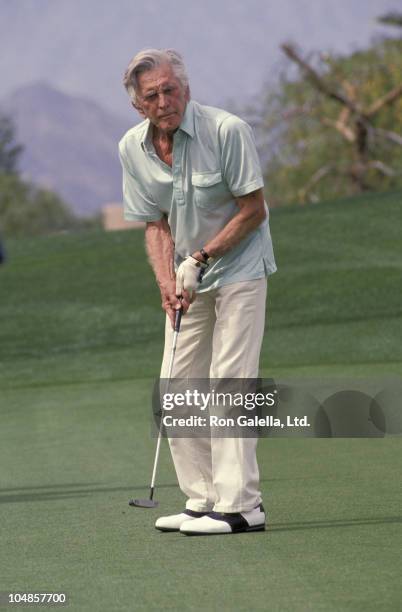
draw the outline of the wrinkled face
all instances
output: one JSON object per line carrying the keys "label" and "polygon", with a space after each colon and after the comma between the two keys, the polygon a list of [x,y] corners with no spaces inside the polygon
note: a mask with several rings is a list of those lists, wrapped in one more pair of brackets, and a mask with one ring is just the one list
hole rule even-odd
{"label": "wrinkled face", "polygon": [[138,76],[138,82],[139,90],[137,94],[137,102],[136,107],[140,114],[150,120],[152,124],[162,131],[167,132],[173,132],[178,128],[181,122],[185,111],[186,105],[190,97],[188,88],[185,89],[179,80],[175,75],[170,64],[163,64],[155,68],[144,72]]}

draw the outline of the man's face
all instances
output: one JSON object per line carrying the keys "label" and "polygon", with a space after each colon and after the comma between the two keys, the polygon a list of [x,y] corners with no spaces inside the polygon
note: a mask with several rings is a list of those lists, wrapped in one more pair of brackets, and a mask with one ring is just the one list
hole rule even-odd
{"label": "man's face", "polygon": [[138,80],[139,91],[137,95],[138,101],[136,107],[139,112],[145,117],[149,119],[153,125],[165,132],[173,132],[178,128],[181,122],[185,111],[186,105],[190,97],[188,88],[184,88],[179,80],[174,74],[172,67],[168,64],[164,64],[153,69],[146,71],[139,75]]}

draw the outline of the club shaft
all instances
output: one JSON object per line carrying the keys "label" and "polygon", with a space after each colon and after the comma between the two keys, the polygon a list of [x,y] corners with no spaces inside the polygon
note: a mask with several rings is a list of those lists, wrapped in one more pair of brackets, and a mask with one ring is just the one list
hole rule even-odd
{"label": "club shaft", "polygon": [[[162,435],[163,420],[164,410],[162,409],[161,417],[158,436],[153,468],[150,489],[151,491],[150,496],[152,500],[155,483],[157,467],[158,466]],[[169,365],[168,374],[164,393],[168,392],[170,382],[172,375],[178,335],[178,330],[175,330],[173,336],[172,346]]]}

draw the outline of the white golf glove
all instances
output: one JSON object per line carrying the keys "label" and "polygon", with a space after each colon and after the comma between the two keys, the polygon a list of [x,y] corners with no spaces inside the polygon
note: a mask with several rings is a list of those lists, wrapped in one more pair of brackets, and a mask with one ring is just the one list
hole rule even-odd
{"label": "white golf glove", "polygon": [[188,291],[191,298],[192,293],[196,291],[202,279],[203,274],[208,266],[208,264],[199,261],[191,256],[188,256],[179,266],[176,273],[176,294],[180,296],[183,290]]}

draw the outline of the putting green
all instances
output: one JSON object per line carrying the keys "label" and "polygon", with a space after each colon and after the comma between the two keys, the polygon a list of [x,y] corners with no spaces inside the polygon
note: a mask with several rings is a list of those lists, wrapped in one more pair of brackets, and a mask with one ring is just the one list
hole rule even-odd
{"label": "putting green", "polygon": [[[176,483],[167,445],[163,444],[156,497],[161,507],[153,511],[128,507],[129,497],[146,496],[155,447],[150,431],[150,390],[160,364],[163,318],[152,276],[144,260],[141,231],[105,235],[97,233],[8,242],[9,263],[1,272],[2,292],[0,342],[0,451],[1,591],[67,592],[71,610],[297,610],[396,610],[400,605],[401,496],[400,486],[401,438],[369,439],[264,439],[258,443],[262,490],[270,527],[263,533],[201,538],[159,533],[152,527],[157,515],[180,510],[184,499]],[[273,212],[272,227],[280,272],[270,281],[269,324],[263,349],[262,370],[266,376],[402,373],[400,286],[402,278],[402,255],[399,236],[402,210],[401,193]]]}

